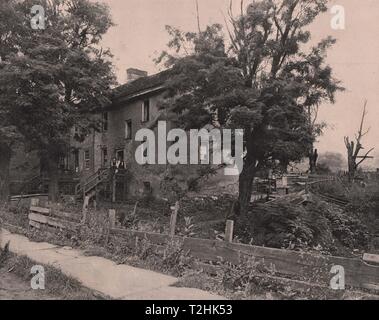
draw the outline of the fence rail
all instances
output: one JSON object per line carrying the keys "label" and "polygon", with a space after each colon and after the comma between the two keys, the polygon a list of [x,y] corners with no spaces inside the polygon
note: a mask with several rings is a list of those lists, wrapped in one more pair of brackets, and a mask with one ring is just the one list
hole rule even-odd
{"label": "fence rail", "polygon": [[28,216],[29,220],[29,225],[35,228],[40,229],[45,226],[62,229],[71,230],[76,230],[79,224],[80,218],[76,214],[68,213],[60,211],[53,210],[49,208],[44,208],[31,205]]}
{"label": "fence rail", "polygon": [[[270,266],[279,274],[284,277],[302,279],[311,282],[320,282],[328,286],[333,274],[330,273],[333,266],[342,266],[345,273],[345,283],[349,286],[374,290],[379,292],[379,265],[366,263],[372,261],[377,261],[377,256],[371,255],[366,259],[326,256],[294,251],[263,247],[237,243],[233,243],[233,223],[228,221],[226,227],[226,237],[225,241],[184,237],[165,234],[128,230],[115,227],[115,210],[110,210],[109,237],[121,237],[132,249],[141,239],[146,239],[153,244],[161,248],[172,241],[180,241],[185,251],[195,258],[207,262],[226,261],[236,265],[242,263],[244,258],[253,258],[259,261],[263,261],[266,266]],[[31,227],[40,228],[44,225],[54,228],[76,230],[80,226],[77,215],[38,207],[34,204],[30,208],[29,218]]]}
{"label": "fence rail", "polygon": [[216,262],[222,260],[235,264],[239,264],[246,257],[254,258],[258,260],[263,260],[267,266],[272,266],[276,272],[283,275],[300,277],[305,279],[322,281],[328,284],[332,276],[329,272],[333,266],[341,266],[345,269],[346,284],[355,287],[379,290],[379,266],[372,266],[360,259],[347,258],[330,256],[325,256],[272,248],[254,246],[223,241],[193,238],[185,238],[176,236],[172,237],[162,234],[127,230],[114,228],[110,230],[110,234],[128,240],[129,245],[134,246],[138,240],[145,239],[157,245],[164,245],[171,241],[182,241],[184,250],[189,252],[190,255],[201,260]]}

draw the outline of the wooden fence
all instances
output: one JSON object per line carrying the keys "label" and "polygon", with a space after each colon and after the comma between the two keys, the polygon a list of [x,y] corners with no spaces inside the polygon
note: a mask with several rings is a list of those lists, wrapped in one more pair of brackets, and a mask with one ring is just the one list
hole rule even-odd
{"label": "wooden fence", "polygon": [[[340,266],[344,268],[346,285],[359,288],[364,288],[379,291],[379,264],[375,265],[378,260],[378,256],[365,254],[366,259],[335,257],[278,249],[247,245],[233,242],[233,221],[227,221],[224,241],[174,236],[175,225],[170,227],[171,234],[151,233],[117,228],[115,223],[116,215],[115,210],[109,210],[110,227],[109,232],[109,237],[120,237],[131,247],[136,246],[139,240],[145,239],[155,245],[162,247],[173,241],[181,242],[185,251],[195,258],[205,262],[213,262],[226,261],[236,265],[242,262],[247,258],[253,258],[257,261],[262,261],[266,266],[270,267],[278,274],[283,277],[294,278],[311,282],[320,282],[329,288],[329,283],[334,274],[330,273],[333,266]],[[38,228],[44,225],[54,228],[76,230],[80,225],[77,215],[56,211],[50,209],[38,207],[31,205],[29,214],[30,226]],[[178,214],[176,205],[173,209],[173,215]],[[177,220],[172,218],[172,224]],[[373,263],[369,265],[366,261]]]}
{"label": "wooden fence", "polygon": [[270,266],[278,273],[284,276],[295,276],[310,281],[320,281],[328,285],[333,275],[329,272],[333,266],[343,266],[345,273],[345,278],[346,284],[355,287],[379,290],[379,266],[370,265],[361,259],[354,259],[330,256],[325,256],[279,249],[254,246],[223,241],[192,238],[186,238],[155,233],[151,233],[114,228],[110,230],[110,234],[114,236],[121,237],[129,242],[128,245],[132,246],[136,245],[136,240],[146,239],[150,242],[159,245],[164,245],[171,241],[182,241],[184,250],[189,252],[191,256],[207,262],[209,261],[216,262],[221,260],[229,262],[233,264],[239,264],[245,258],[249,257],[254,258],[258,261],[262,260],[266,266]]}
{"label": "wooden fence", "polygon": [[63,212],[59,210],[55,210],[51,208],[38,207],[38,199],[32,199],[28,217],[30,226],[39,229],[46,227],[75,231],[78,227],[81,219],[81,217],[74,213]]}

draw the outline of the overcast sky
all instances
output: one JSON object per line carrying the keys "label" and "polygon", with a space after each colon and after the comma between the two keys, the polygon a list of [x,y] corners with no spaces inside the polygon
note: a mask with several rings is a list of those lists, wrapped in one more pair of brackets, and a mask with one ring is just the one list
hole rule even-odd
{"label": "overcast sky", "polygon": [[[329,64],[333,67],[336,77],[341,80],[347,90],[337,96],[336,104],[331,106],[327,105],[321,107],[320,118],[328,123],[329,127],[325,132],[318,145],[320,152],[331,151],[345,152],[343,140],[344,135],[354,136],[354,132],[359,125],[361,110],[365,99],[369,101],[368,106],[369,114],[366,124],[372,128],[364,142],[367,147],[377,147],[377,154],[379,158],[379,5],[379,0],[331,0],[330,5],[341,5],[345,8],[346,18],[346,30],[332,30],[330,23],[333,15],[329,12],[318,18],[311,28],[314,42],[328,35],[334,36],[339,41],[330,51],[328,59]],[[152,74],[159,71],[159,67],[154,64],[153,60],[166,46],[168,39],[165,29],[165,25],[173,25],[189,31],[195,31],[197,27],[195,0],[102,0],[110,5],[114,21],[118,25],[111,29],[104,40],[104,46],[110,47],[114,55],[114,60],[119,82],[125,82],[125,70],[130,67],[143,69]],[[210,23],[224,23],[223,14],[227,9],[229,0],[198,0],[202,27]],[[237,6],[238,0],[234,0]]]}

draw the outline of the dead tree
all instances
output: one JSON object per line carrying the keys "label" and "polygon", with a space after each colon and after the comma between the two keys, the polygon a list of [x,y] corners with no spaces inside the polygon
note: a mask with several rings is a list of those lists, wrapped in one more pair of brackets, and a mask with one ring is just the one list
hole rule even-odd
{"label": "dead tree", "polygon": [[362,144],[362,138],[369,133],[370,128],[364,131],[364,124],[365,118],[368,113],[366,109],[367,105],[367,101],[365,101],[359,130],[355,137],[355,141],[349,139],[349,137],[344,137],[345,143],[347,149],[348,161],[348,168],[349,180],[353,182],[358,168],[365,160],[374,158],[368,155],[375,149],[373,148],[368,151],[363,155],[360,155],[360,152],[365,149]]}

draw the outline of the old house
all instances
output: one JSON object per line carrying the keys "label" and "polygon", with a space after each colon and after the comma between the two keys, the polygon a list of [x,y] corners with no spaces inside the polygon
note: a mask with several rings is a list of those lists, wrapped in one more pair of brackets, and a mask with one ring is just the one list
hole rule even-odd
{"label": "old house", "polygon": [[[60,192],[64,194],[81,196],[92,193],[112,201],[121,201],[131,197],[146,195],[160,195],[162,181],[167,175],[167,164],[143,165],[137,164],[135,157],[136,149],[144,142],[139,142],[134,139],[136,132],[142,128],[149,128],[156,133],[157,129],[156,125],[158,120],[164,117],[159,110],[159,104],[165,93],[165,83],[169,76],[169,70],[150,76],[146,72],[136,69],[127,69],[127,83],[114,89],[113,103],[93,116],[101,120],[101,129],[97,131],[93,130],[83,142],[77,142],[74,138],[76,128],[73,128],[71,141],[66,153],[57,164],[60,170]],[[13,188],[13,194],[25,193],[46,192],[47,177],[43,177],[38,166],[38,159],[33,157],[33,168],[29,167],[28,178],[23,177],[24,186],[18,181],[18,188]],[[195,173],[199,166],[178,165],[172,173],[176,179],[184,184],[188,183]],[[225,179],[219,175],[216,179],[217,184],[224,181],[230,182],[230,179]],[[116,162],[119,167],[115,173],[114,168]],[[168,121],[167,132],[172,127]],[[23,157],[16,156],[15,160]],[[17,176],[15,170],[13,176]]]}
{"label": "old house", "polygon": [[[73,142],[75,169],[79,174],[82,184],[104,171],[112,167],[112,162],[122,162],[126,170],[117,170],[118,176],[116,184],[112,187],[116,190],[108,190],[108,194],[114,192],[116,200],[145,193],[154,193],[159,183],[159,174],[166,168],[153,167],[142,167],[135,163],[135,150],[141,144],[133,139],[136,132],[140,129],[146,127],[152,127],[159,114],[158,104],[165,91],[164,84],[169,75],[167,71],[148,77],[146,72],[136,69],[127,69],[127,83],[114,90],[113,103],[100,114],[102,125],[101,132],[94,132],[82,143]],[[73,163],[71,158],[71,168]]]}

